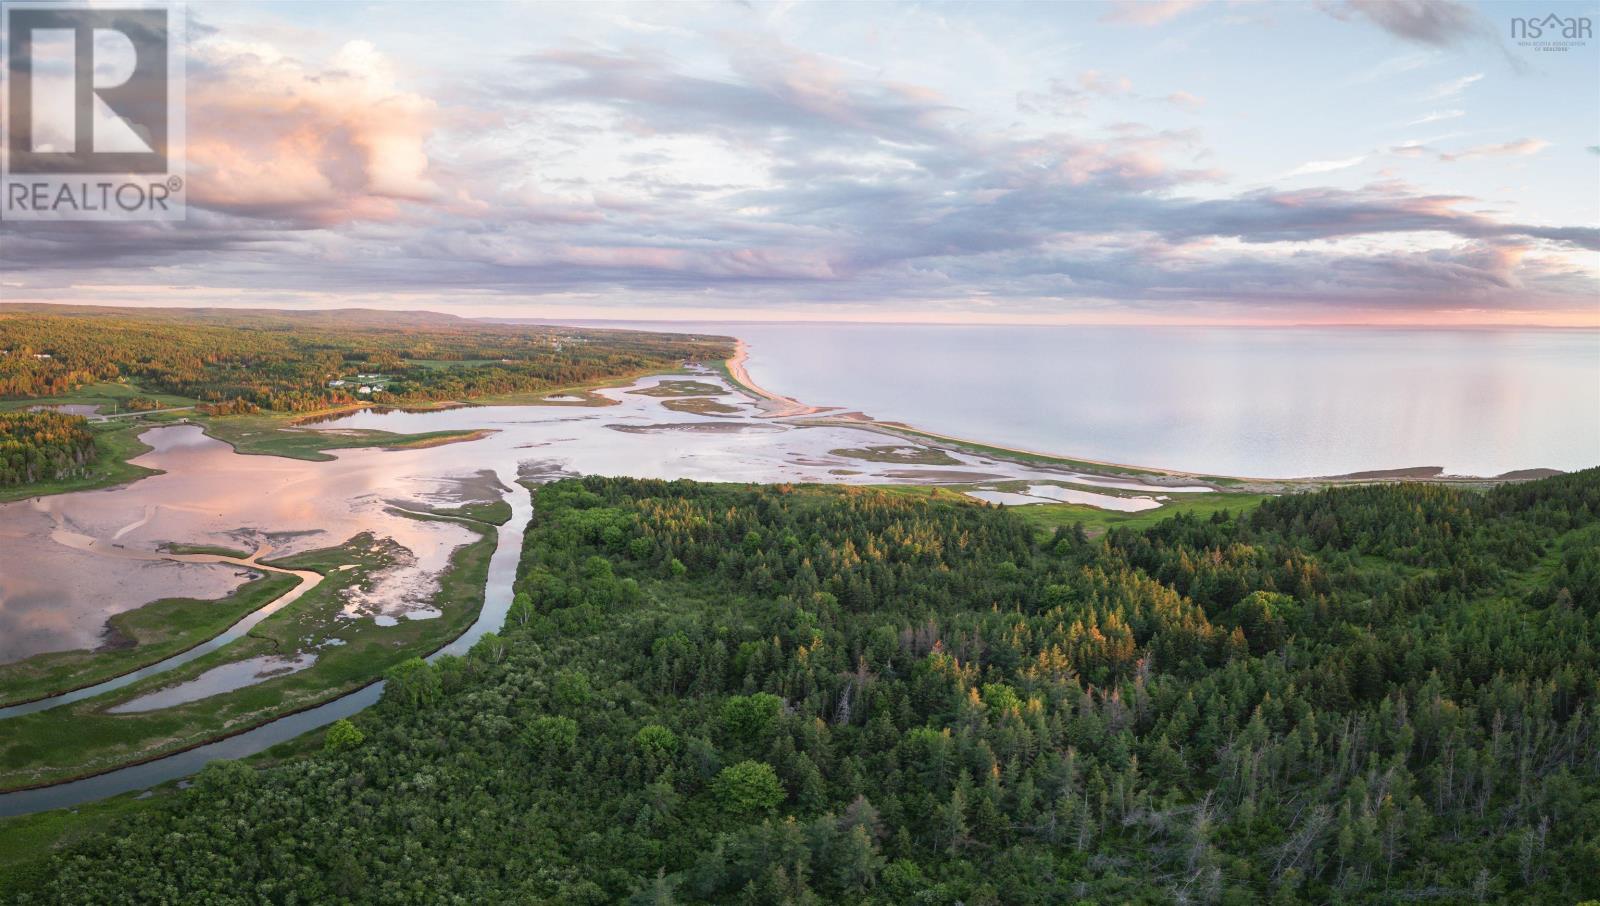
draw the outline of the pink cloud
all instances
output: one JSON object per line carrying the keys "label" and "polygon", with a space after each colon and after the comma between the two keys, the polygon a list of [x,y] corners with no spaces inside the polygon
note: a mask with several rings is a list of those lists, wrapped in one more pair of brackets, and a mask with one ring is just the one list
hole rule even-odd
{"label": "pink cloud", "polygon": [[400,88],[389,62],[367,41],[348,42],[321,67],[312,67],[265,44],[203,39],[192,49],[199,65],[189,87],[189,162],[194,203],[243,215],[292,219],[320,225],[365,219],[389,219],[398,216],[401,202],[433,200],[441,192],[428,175],[429,161],[423,144],[432,127],[436,107],[431,100]]}
{"label": "pink cloud", "polygon": [[1103,22],[1149,27],[1165,23],[1200,5],[1203,0],[1120,0],[1114,4],[1112,9],[1099,18]]}
{"label": "pink cloud", "polygon": [[1132,83],[1128,78],[1109,76],[1096,70],[1087,70],[1079,75],[1079,83],[1084,90],[1107,97],[1113,97],[1131,94],[1133,90]]}
{"label": "pink cloud", "polygon": [[1446,161],[1456,161],[1484,157],[1529,156],[1536,154],[1550,146],[1550,142],[1540,139],[1525,138],[1516,141],[1500,144],[1478,146],[1453,153],[1440,153],[1440,159]]}

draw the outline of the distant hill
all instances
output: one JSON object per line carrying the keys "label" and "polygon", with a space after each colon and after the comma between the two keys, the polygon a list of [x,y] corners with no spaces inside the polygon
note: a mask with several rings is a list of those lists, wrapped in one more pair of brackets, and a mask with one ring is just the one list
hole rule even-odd
{"label": "distant hill", "polygon": [[[368,397],[395,403],[472,399],[487,395],[541,391],[679,367],[684,360],[713,361],[731,356],[732,338],[550,326],[544,327],[496,324],[427,311],[397,312],[359,309],[299,311],[209,308],[126,308],[83,306],[17,305],[0,307],[0,398],[48,398],[93,382],[128,381],[147,389],[214,403],[296,413],[366,401],[356,391],[369,385]],[[352,378],[364,374],[384,375],[381,388]]]}

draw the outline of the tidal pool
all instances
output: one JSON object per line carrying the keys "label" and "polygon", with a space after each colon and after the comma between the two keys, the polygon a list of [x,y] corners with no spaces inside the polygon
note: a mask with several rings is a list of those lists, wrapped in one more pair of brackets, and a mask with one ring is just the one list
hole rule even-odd
{"label": "tidal pool", "polygon": [[292,657],[267,655],[221,665],[206,671],[192,680],[146,694],[106,709],[109,713],[137,713],[176,706],[265,681],[272,678],[307,669],[315,663],[317,655],[313,653],[302,653]]}
{"label": "tidal pool", "polygon": [[1158,508],[1162,505],[1152,497],[1136,496],[1131,497],[1102,494],[1054,485],[1029,485],[1026,492],[1030,497],[1043,498],[1049,501],[1083,504],[1099,508],[1124,512],[1137,512]]}
{"label": "tidal pool", "polygon": [[[1068,503],[1088,505],[1096,508],[1122,512],[1137,512],[1158,508],[1162,505],[1158,500],[1148,496],[1122,496],[1092,492],[1050,484],[1030,484],[1025,492],[1000,490],[992,488],[985,488],[968,491],[966,495],[989,503],[1011,506],[1051,503]],[[1191,490],[1184,488],[1173,488],[1168,490]]]}

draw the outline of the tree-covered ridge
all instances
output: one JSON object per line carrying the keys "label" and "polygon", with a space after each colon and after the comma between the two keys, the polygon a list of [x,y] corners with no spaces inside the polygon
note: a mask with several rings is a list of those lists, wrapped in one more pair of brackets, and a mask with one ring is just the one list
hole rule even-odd
{"label": "tree-covered ridge", "polygon": [[1600,658],[1600,469],[1483,494],[1412,485],[1342,490],[1270,501],[1247,518],[1181,519],[1091,540],[1069,530],[1036,540],[1011,512],[854,490],[739,487],[588,477],[541,488],[509,623],[463,658],[397,670],[379,707],[329,735],[327,752],[258,773],[233,763],[210,767],[188,795],[40,869],[34,902],[200,901],[215,902],[1215,903],[1573,902],[1600,895]]}
{"label": "tree-covered ridge", "polygon": [[730,356],[733,344],[726,338],[497,324],[433,315],[375,312],[286,313],[206,310],[147,310],[35,307],[0,313],[0,397],[41,397],[61,394],[88,383],[126,378],[145,388],[215,403],[238,401],[271,411],[309,411],[369,399],[358,393],[362,375],[380,375],[365,382],[383,388],[376,396],[393,403],[464,399],[503,393],[544,390],[681,365],[684,360],[711,360]]}
{"label": "tree-covered ridge", "polygon": [[83,417],[50,411],[0,413],[0,487],[67,477],[94,457],[95,449],[94,437]]}

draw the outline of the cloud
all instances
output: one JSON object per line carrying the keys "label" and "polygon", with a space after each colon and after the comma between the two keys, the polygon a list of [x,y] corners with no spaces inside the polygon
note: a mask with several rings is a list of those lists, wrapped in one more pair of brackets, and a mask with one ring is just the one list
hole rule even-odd
{"label": "cloud", "polygon": [[1540,139],[1525,138],[1520,140],[1499,144],[1478,146],[1452,153],[1440,153],[1439,158],[1445,161],[1457,161],[1483,157],[1531,156],[1550,146],[1550,142]]}
{"label": "cloud", "polygon": [[1100,17],[1101,22],[1148,27],[1163,24],[1199,6],[1203,0],[1114,0],[1111,9]]}
{"label": "cloud", "polygon": [[1358,71],[1342,80],[1343,85],[1356,85],[1391,79],[1422,68],[1433,62],[1436,55],[1431,52],[1409,52],[1405,54],[1387,59]]}
{"label": "cloud", "polygon": [[1400,39],[1430,47],[1442,48],[1457,46],[1467,41],[1485,37],[1487,30],[1479,15],[1470,7],[1455,0],[1343,0],[1343,2],[1323,2],[1318,5],[1331,15],[1342,20],[1364,20]]}
{"label": "cloud", "polygon": [[193,44],[187,99],[190,135],[187,152],[193,204],[241,215],[316,225],[398,216],[398,203],[434,199],[441,190],[431,179],[424,144],[436,115],[433,101],[401,88],[387,59],[368,42],[347,42],[320,67],[283,54],[271,45],[209,36]]}
{"label": "cloud", "polygon": [[1127,77],[1111,76],[1102,73],[1096,70],[1087,70],[1079,75],[1078,79],[1080,85],[1085,91],[1105,97],[1118,97],[1131,95],[1133,91],[1132,83]]}
{"label": "cloud", "polygon": [[899,84],[853,78],[827,59],[770,41],[755,41],[735,46],[732,62],[734,78],[717,79],[691,75],[675,70],[669,61],[651,56],[558,50],[525,55],[519,60],[542,75],[555,74],[536,88],[505,88],[503,96],[518,102],[572,101],[599,104],[633,117],[639,126],[660,132],[711,132],[725,134],[805,135],[815,141],[847,143],[868,136],[914,143],[943,142],[951,139],[940,120],[955,109],[927,90]]}
{"label": "cloud", "polygon": [[1410,126],[1422,125],[1461,117],[1465,115],[1465,111],[1458,109],[1432,111],[1406,124]]}
{"label": "cloud", "polygon": [[1090,95],[1075,85],[1061,79],[1051,79],[1043,91],[1026,91],[1018,93],[1016,103],[1018,110],[1025,113],[1033,113],[1077,116],[1082,114],[1091,101]]}
{"label": "cloud", "polygon": [[1075,80],[1051,79],[1043,92],[1020,92],[1017,97],[1017,107],[1021,112],[1081,116],[1096,98],[1117,101],[1158,102],[1183,109],[1196,110],[1206,103],[1205,99],[1189,92],[1180,90],[1158,97],[1137,93],[1129,78],[1090,69],[1079,73]]}
{"label": "cloud", "polygon": [[[1128,78],[1101,69],[1070,73],[1016,96],[1019,108],[1074,115],[1072,119],[1016,118],[981,105],[996,95],[964,91],[964,71],[949,76],[950,96],[877,67],[748,33],[705,35],[700,55],[680,50],[676,30],[667,45],[634,42],[653,31],[611,22],[627,34],[615,41],[577,41],[485,63],[493,79],[455,71],[425,96],[378,42],[301,58],[216,33],[198,51],[191,98],[192,183],[208,183],[187,224],[0,224],[0,268],[33,287],[157,282],[267,298],[564,299],[593,308],[610,304],[796,308],[878,304],[912,312],[929,300],[982,297],[999,311],[1033,311],[1084,305],[1154,307],[1224,301],[1245,305],[1350,304],[1412,308],[1461,303],[1577,308],[1598,290],[1589,250],[1600,249],[1600,231],[1588,226],[1530,225],[1533,214],[1489,215],[1480,199],[1384,182],[1347,190],[1315,185],[1317,177],[1400,156],[1433,159],[1448,135],[1336,159],[1329,149],[1284,175],[1294,185],[1239,192],[1220,170],[1201,130],[1136,123],[1142,112],[1163,123],[1203,102],[1187,92],[1141,95]],[[1519,153],[1516,142],[1455,152],[1452,159]],[[1042,83],[1031,69],[1005,88]],[[1249,122],[1217,119],[1250,140]],[[1121,122],[1095,123],[1086,112],[1112,112]]]}
{"label": "cloud", "polygon": [[1291,178],[1304,175],[1327,173],[1350,168],[1358,165],[1366,161],[1370,155],[1364,154],[1342,160],[1314,161],[1305,163],[1284,174],[1284,178]]}
{"label": "cloud", "polygon": [[1467,88],[1484,78],[1484,74],[1480,72],[1454,79],[1438,84],[1418,99],[1425,101],[1436,101],[1458,96]]}
{"label": "cloud", "polygon": [[1288,191],[1263,190],[1231,198],[1172,204],[1163,214],[1169,221],[1156,228],[1172,237],[1227,236],[1249,243],[1290,242],[1403,233],[1431,232],[1468,239],[1509,238],[1537,238],[1600,250],[1600,228],[1553,228],[1503,223],[1481,215],[1463,213],[1457,209],[1472,198],[1448,195],[1417,195],[1380,187],[1357,190],[1322,188]]}

